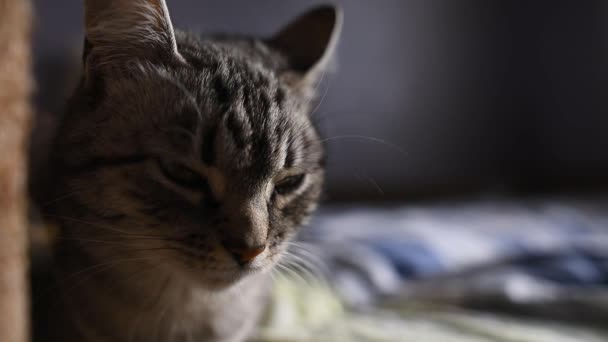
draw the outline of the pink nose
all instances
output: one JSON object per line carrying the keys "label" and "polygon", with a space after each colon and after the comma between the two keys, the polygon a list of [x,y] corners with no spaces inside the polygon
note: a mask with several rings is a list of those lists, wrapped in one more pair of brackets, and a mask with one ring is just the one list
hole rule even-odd
{"label": "pink nose", "polygon": [[265,251],[266,247],[265,245],[253,246],[248,246],[241,243],[232,243],[229,241],[223,243],[225,248],[230,253],[239,264],[243,265],[253,261],[256,257]]}

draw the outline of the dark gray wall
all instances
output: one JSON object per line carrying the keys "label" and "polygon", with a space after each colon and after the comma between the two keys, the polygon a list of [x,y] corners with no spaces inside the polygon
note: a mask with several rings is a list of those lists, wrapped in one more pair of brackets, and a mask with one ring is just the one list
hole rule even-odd
{"label": "dark gray wall", "polygon": [[[353,197],[384,198],[413,196],[417,194],[516,188],[535,189],[599,184],[608,170],[608,120],[606,114],[608,105],[608,19],[608,3],[603,1],[374,0],[336,0],[345,10],[345,28],[339,51],[339,69],[320,85],[324,100],[314,115],[328,138],[330,153],[330,196],[334,198]],[[223,1],[167,0],[176,26],[195,30],[232,32],[268,35],[299,13],[321,1],[285,0]],[[38,0],[38,28],[36,33],[37,71],[42,81],[39,100],[42,107],[56,109],[64,93],[56,84],[61,83],[65,56],[79,54],[82,36],[80,3],[72,0]]]}

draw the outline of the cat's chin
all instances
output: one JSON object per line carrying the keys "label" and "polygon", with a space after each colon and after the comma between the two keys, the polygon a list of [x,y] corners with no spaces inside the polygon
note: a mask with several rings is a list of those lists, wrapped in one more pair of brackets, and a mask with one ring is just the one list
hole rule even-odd
{"label": "cat's chin", "polygon": [[217,291],[228,289],[252,277],[265,273],[265,267],[245,267],[228,271],[213,271],[201,270],[197,272],[192,272],[192,270],[187,270],[186,275],[193,283],[196,286],[204,288],[208,290]]}
{"label": "cat's chin", "polygon": [[223,260],[219,258],[211,265],[199,258],[181,254],[179,258],[175,258],[167,265],[172,272],[193,286],[215,291],[227,289],[236,285],[253,277],[269,273],[277,262],[278,252],[271,255],[258,258],[249,264],[240,266],[231,260],[227,258]]}

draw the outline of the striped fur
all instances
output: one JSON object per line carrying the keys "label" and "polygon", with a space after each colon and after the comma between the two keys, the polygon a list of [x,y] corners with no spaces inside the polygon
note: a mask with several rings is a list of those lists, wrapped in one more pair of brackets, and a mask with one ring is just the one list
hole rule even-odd
{"label": "striped fur", "polygon": [[[87,16],[95,18],[88,28],[84,79],[70,102],[55,144],[53,157],[56,199],[47,214],[61,225],[61,238],[56,251],[62,305],[57,307],[68,315],[53,315],[64,324],[57,323],[57,340],[98,341],[244,341],[262,312],[268,289],[268,273],[286,250],[286,245],[316,206],[322,188],[324,155],[321,140],[309,117],[316,79],[299,66],[294,70],[290,53],[267,41],[246,37],[205,37],[173,30],[163,1],[136,0],[129,10],[153,11],[140,15],[132,11],[96,14],[94,5],[89,4]],[[250,246],[265,245],[265,251],[245,266],[236,261],[223,245],[228,238]],[[312,59],[308,70],[318,72],[318,61],[327,60],[325,53]],[[338,30],[336,14],[326,33],[334,36]],[[122,50],[116,48],[128,43],[122,31],[137,41]],[[142,32],[151,32],[156,37],[136,36]],[[337,14],[334,9],[324,8],[320,12]],[[126,2],[115,0],[119,7]],[[148,38],[153,44],[142,44]]]}

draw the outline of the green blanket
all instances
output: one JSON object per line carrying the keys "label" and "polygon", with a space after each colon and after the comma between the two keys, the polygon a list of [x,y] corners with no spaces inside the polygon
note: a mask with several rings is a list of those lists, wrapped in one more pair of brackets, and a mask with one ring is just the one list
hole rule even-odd
{"label": "green blanket", "polygon": [[455,308],[440,308],[396,300],[385,305],[358,311],[347,310],[331,290],[317,283],[291,280],[277,277],[269,310],[254,342],[348,342],[371,341],[454,342],[608,342],[608,334],[599,330],[573,325],[488,314]]}

